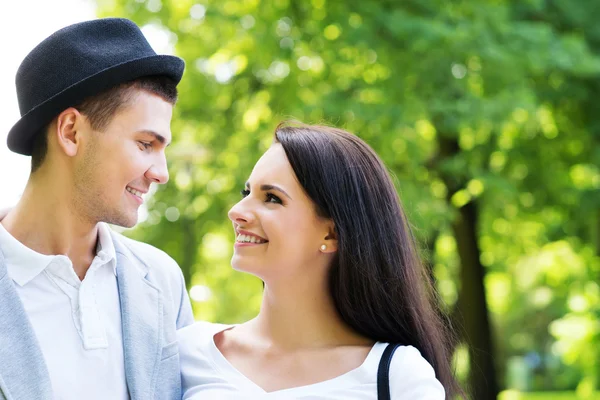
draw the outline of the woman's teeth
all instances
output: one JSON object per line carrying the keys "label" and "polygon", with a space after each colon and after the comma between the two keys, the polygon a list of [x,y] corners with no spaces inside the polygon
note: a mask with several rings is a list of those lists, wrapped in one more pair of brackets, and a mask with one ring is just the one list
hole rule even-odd
{"label": "woman's teeth", "polygon": [[261,239],[255,236],[246,235],[242,234],[238,234],[236,241],[240,243],[256,243],[260,244],[262,243],[266,243],[266,240]]}

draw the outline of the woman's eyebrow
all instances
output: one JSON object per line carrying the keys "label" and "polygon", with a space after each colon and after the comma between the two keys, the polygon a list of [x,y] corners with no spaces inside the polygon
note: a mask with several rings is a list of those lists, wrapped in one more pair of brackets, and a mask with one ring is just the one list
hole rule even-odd
{"label": "woman's eyebrow", "polygon": [[[275,190],[280,192],[290,199],[291,200],[292,200],[291,196],[284,190],[281,188],[275,185],[268,184],[264,184],[260,186],[261,191]],[[249,188],[250,186],[249,182],[246,182],[246,187]]]}

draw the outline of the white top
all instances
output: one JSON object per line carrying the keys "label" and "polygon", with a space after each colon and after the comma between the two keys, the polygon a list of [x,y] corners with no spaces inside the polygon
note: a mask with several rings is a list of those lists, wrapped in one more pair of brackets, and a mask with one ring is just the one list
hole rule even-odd
{"label": "white top", "polygon": [[28,248],[18,241],[0,224],[0,247],[4,253],[8,274],[15,283],[16,290],[23,304],[37,338],[48,369],[55,399],[63,400],[88,399],[92,400],[109,399],[129,399],[125,377],[120,306],[116,276],[116,255],[108,226],[99,223],[99,244],[96,255],[83,281],[79,280],[68,257],[64,255],[49,256],[38,253]]}
{"label": "white top", "polygon": [[[266,392],[229,363],[214,343],[214,335],[230,326],[205,322],[198,322],[178,331],[183,392],[183,399],[204,400],[246,399],[275,400],[291,399],[314,400],[377,400],[377,371],[379,362],[387,343],[377,342],[370,351],[362,365],[338,377],[314,384],[271,392]],[[401,346],[395,351],[390,368],[390,384],[391,400],[445,400],[445,392],[429,363],[422,357],[417,349],[411,346]]]}

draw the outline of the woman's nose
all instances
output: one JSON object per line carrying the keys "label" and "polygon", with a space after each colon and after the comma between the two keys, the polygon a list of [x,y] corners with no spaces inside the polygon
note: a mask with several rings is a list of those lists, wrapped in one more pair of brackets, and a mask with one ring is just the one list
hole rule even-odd
{"label": "woman's nose", "polygon": [[243,199],[237,203],[229,210],[228,215],[229,218],[232,222],[240,224],[247,224],[253,222],[253,215],[246,204],[244,204],[246,199]]}

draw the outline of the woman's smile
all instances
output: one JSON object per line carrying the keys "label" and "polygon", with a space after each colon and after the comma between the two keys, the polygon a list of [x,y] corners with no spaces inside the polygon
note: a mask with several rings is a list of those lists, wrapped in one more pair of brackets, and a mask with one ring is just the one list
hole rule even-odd
{"label": "woman's smile", "polygon": [[248,247],[266,244],[269,241],[260,236],[248,231],[236,229],[236,233],[237,231],[235,246],[236,248],[243,247]]}

